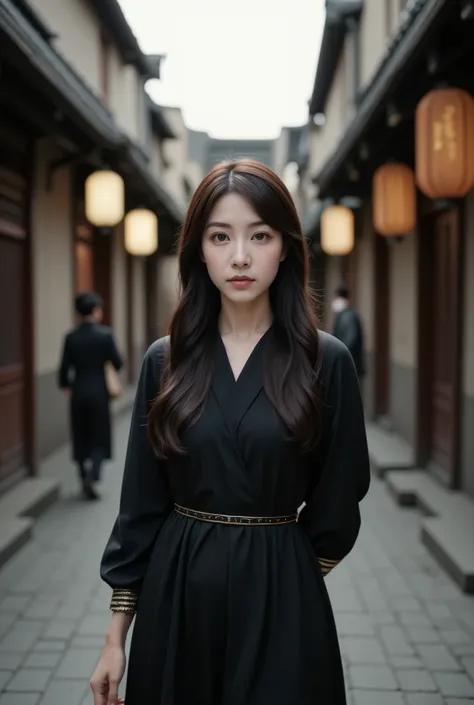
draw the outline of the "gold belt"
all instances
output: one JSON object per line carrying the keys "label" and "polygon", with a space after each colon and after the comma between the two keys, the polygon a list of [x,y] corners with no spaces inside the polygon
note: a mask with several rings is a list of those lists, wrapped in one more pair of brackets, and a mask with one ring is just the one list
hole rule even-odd
{"label": "gold belt", "polygon": [[175,512],[184,516],[206,522],[217,523],[232,525],[260,526],[288,524],[297,522],[297,513],[287,515],[266,517],[252,516],[229,515],[204,512],[188,508],[175,504]]}

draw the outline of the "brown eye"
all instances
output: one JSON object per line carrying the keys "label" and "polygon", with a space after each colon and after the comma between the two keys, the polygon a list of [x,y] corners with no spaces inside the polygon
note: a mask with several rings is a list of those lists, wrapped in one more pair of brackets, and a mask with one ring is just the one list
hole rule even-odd
{"label": "brown eye", "polygon": [[254,238],[261,242],[265,241],[265,240],[270,238],[270,236],[268,233],[264,232],[259,232],[254,235]]}
{"label": "brown eye", "polygon": [[228,237],[226,233],[214,233],[211,238],[217,242],[225,242]]}

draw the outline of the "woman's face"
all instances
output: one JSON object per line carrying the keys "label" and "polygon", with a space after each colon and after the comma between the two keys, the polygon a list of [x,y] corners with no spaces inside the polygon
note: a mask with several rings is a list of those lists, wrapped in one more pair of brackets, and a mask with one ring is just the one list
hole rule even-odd
{"label": "woman's face", "polygon": [[211,279],[222,295],[232,301],[247,303],[253,301],[267,291],[277,275],[280,263],[284,258],[282,234],[265,224],[248,201],[238,194],[230,193],[219,199],[211,213],[203,234],[202,247],[202,255]]}

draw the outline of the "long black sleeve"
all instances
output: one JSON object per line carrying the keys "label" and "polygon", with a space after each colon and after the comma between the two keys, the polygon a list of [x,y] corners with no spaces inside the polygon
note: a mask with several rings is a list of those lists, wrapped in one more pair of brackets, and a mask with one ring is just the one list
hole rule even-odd
{"label": "long black sleeve", "polygon": [[323,408],[323,436],[318,457],[322,467],[316,485],[311,491],[299,516],[299,522],[308,534],[325,575],[352,550],[359,532],[361,521],[359,504],[368,491],[370,483],[370,470],[363,408],[356,371],[349,351],[334,338],[326,336],[323,344],[326,348],[323,365],[326,369],[326,391]]}
{"label": "long black sleeve", "polygon": [[162,339],[153,344],[146,353],[140,375],[133,410],[121,492],[119,512],[101,562],[101,577],[113,589],[131,590],[139,592],[147,567],[153,545],[163,523],[173,508],[173,501],[169,491],[164,462],[156,457],[147,435],[147,417],[149,409],[159,390],[159,381],[166,341]]}
{"label": "long black sleeve", "polygon": [[70,349],[70,338],[68,334],[64,340],[63,349],[61,359],[58,375],[58,385],[60,389],[68,389],[71,385],[71,381],[70,376],[72,369],[72,365]]}
{"label": "long black sleeve", "polygon": [[122,356],[118,349],[113,333],[112,334],[111,330],[108,339],[108,362],[109,360],[117,371],[118,371],[122,368],[124,361]]}

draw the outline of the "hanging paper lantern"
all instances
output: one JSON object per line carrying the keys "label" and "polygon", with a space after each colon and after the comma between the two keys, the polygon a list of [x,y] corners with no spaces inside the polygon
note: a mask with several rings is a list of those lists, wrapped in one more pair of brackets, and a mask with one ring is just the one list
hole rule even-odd
{"label": "hanging paper lantern", "polygon": [[353,211],[346,207],[338,205],[339,206],[331,206],[325,209],[321,217],[321,247],[324,252],[329,255],[346,255],[351,252],[354,246],[354,216]]}
{"label": "hanging paper lantern", "polygon": [[419,188],[431,199],[445,198],[462,198],[474,187],[474,98],[464,90],[453,88],[432,90],[422,99],[417,108],[416,115],[416,175]]}
{"label": "hanging paper lantern", "polygon": [[147,256],[153,254],[156,250],[158,246],[158,219],[155,213],[149,210],[142,208],[131,210],[125,217],[124,228],[125,249],[129,254],[137,256]]}
{"label": "hanging paper lantern", "polygon": [[415,174],[407,165],[400,163],[388,163],[378,168],[374,174],[373,181],[373,220],[375,231],[384,236],[390,237],[408,234],[415,229],[417,216]]}
{"label": "hanging paper lantern", "polygon": [[91,174],[86,180],[85,185],[85,214],[88,221],[93,225],[97,227],[114,227],[123,219],[125,206],[124,182],[120,175],[110,170],[101,170]]}

